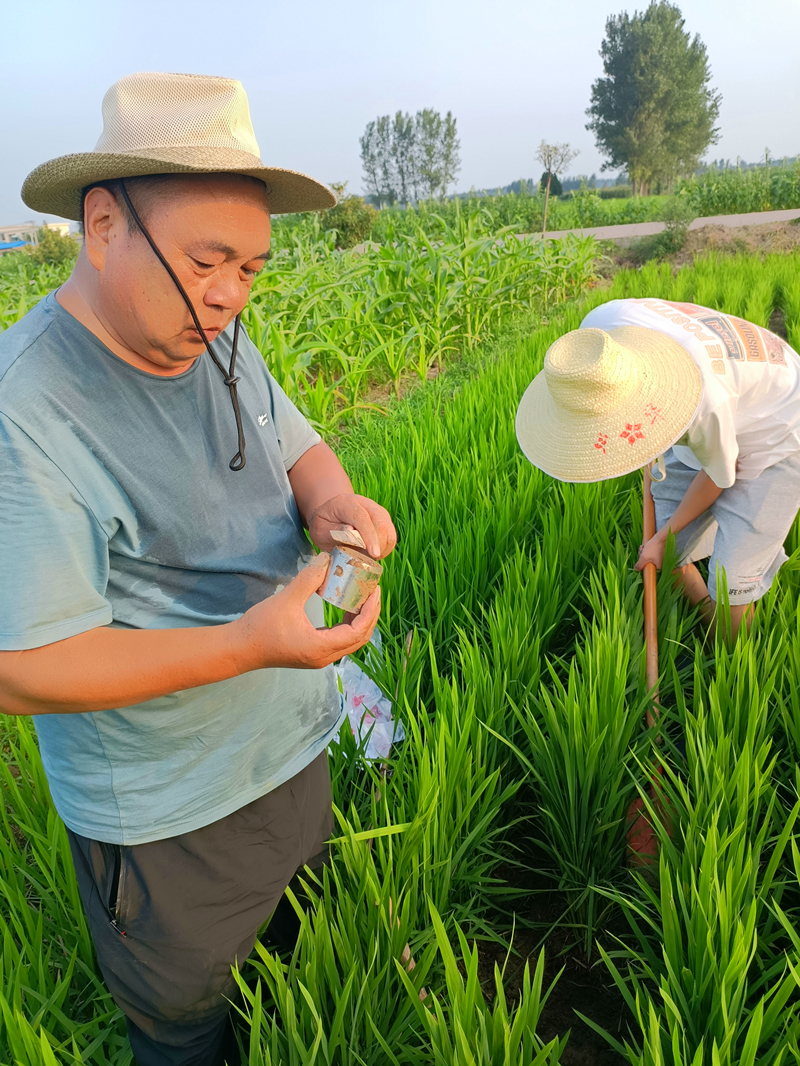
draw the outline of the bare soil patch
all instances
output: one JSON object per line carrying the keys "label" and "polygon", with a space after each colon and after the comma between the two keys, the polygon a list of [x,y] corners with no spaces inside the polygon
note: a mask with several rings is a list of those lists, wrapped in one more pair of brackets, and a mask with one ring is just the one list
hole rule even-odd
{"label": "bare soil patch", "polygon": [[686,264],[692,264],[697,256],[712,251],[724,256],[740,254],[749,255],[787,254],[800,249],[800,219],[790,221],[734,228],[717,225],[710,225],[689,231],[682,250],[669,256],[659,255],[657,236],[635,239],[628,238],[615,242],[606,242],[604,248],[608,260],[600,272],[607,277],[623,267],[636,267],[657,256],[673,264],[675,269]]}

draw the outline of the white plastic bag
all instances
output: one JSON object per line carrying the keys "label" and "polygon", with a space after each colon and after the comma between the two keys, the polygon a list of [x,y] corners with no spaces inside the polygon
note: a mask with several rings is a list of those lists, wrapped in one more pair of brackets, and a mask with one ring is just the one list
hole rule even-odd
{"label": "white plastic bag", "polygon": [[[345,707],[351,728],[357,744],[365,744],[363,754],[368,759],[385,759],[389,754],[392,744],[403,739],[405,735],[402,723],[392,718],[392,702],[352,659],[345,656],[336,667]],[[371,640],[377,649],[381,650],[381,638],[376,629]]]}

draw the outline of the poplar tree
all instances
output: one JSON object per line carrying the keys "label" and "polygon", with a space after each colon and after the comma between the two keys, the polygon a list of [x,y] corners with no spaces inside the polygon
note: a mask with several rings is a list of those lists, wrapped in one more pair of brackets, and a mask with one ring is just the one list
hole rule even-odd
{"label": "poplar tree", "polygon": [[686,32],[680,8],[666,0],[653,0],[644,12],[622,13],[607,19],[601,50],[605,76],[595,80],[587,113],[591,119],[586,128],[594,132],[597,146],[607,158],[603,170],[627,167],[635,195],[646,192],[653,183],[671,184],[677,176],[694,171],[707,147],[719,140],[716,126],[721,96],[710,87],[711,76],[707,51],[700,37]]}
{"label": "poplar tree", "polygon": [[404,204],[421,196],[432,198],[446,195],[449,186],[453,184],[460,169],[460,142],[457,131],[457,121],[450,111],[444,117],[433,109],[423,109],[414,116],[398,110],[393,117],[385,114],[368,123],[360,142],[363,177],[367,192],[381,205],[394,203],[397,199]]}

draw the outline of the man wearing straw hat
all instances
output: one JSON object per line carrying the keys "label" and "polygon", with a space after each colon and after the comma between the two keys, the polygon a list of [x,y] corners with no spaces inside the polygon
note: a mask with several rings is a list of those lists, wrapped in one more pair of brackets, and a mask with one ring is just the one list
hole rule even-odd
{"label": "man wearing straw hat", "polygon": [[328,208],[335,201],[327,188],[302,174],[262,164],[241,83],[226,78],[142,73],[121,79],[104,97],[104,131],[94,151],[48,161],[26,178],[22,197],[32,209],[84,221],[84,245],[70,280],[0,337],[0,550],[5,563],[0,578],[0,707],[9,714],[33,715],[55,805],[66,824],[79,885],[103,974],[126,1019],[139,1066],[221,1063],[230,1051],[231,965],[246,958],[296,870],[321,855],[333,828],[326,749],[342,720],[332,663],[368,642],[380,610],[377,590],[355,619],[326,630],[319,597],[328,556],[314,556],[308,538],[324,552],[333,546],[331,530],[346,524],[359,530],[372,557],[388,555],[397,539],[387,511],[354,492],[337,458],[280,389],[239,323],[253,280],[270,254],[270,214]]}
{"label": "man wearing straw hat", "polygon": [[[786,342],[761,326],[697,305],[654,299],[611,300],[588,313],[580,328],[561,337],[547,352],[543,370],[526,390],[517,415],[517,437],[529,461],[562,481],[588,482],[617,477],[658,460],[651,474],[658,532],[641,547],[636,570],[652,562],[660,569],[669,532],[674,532],[679,559],[678,575],[685,594],[712,625],[721,578],[730,607],[732,638],[752,612],[755,602],[766,594],[786,556],[783,545],[800,506],[800,357]],[[707,584],[694,563],[709,557]]]}

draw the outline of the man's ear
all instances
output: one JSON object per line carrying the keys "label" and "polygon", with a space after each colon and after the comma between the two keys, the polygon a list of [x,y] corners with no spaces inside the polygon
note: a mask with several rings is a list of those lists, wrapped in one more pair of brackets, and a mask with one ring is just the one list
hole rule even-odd
{"label": "man's ear", "polygon": [[87,193],[84,203],[84,247],[88,258],[92,266],[99,271],[103,270],[111,241],[123,235],[127,230],[127,223],[113,193],[104,187],[95,187]]}

